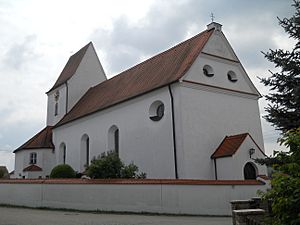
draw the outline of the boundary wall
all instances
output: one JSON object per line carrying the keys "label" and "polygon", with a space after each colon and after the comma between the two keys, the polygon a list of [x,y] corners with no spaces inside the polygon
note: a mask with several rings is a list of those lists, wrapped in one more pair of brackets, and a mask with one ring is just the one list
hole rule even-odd
{"label": "boundary wall", "polygon": [[0,204],[33,207],[42,207],[62,209],[69,209],[99,211],[116,212],[152,213],[169,214],[206,215],[231,216],[231,212],[230,200],[244,199],[248,199],[256,196],[257,190],[265,190],[268,186],[264,183],[257,180],[197,180],[135,179],[112,179],[104,180],[98,179],[94,180],[82,179],[11,179],[9,180],[0,180]]}

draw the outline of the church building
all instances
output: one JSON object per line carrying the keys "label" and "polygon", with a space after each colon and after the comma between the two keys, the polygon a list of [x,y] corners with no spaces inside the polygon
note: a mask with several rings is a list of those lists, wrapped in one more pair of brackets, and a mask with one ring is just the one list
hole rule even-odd
{"label": "church building", "polygon": [[53,167],[59,164],[70,164],[77,172],[85,172],[85,166],[90,164],[92,158],[110,150],[116,151],[126,164],[134,162],[141,172],[145,172],[148,178],[225,180],[255,179],[260,175],[266,175],[266,167],[255,163],[253,159],[265,157],[258,102],[261,95],[251,81],[222,31],[222,25],[213,22],[208,25],[207,29],[193,37],[130,68],[111,78],[107,79],[92,42],[88,44],[71,56],[52,88],[48,91],[47,124],[40,132],[14,151],[15,155],[15,178],[43,178],[49,176]]}

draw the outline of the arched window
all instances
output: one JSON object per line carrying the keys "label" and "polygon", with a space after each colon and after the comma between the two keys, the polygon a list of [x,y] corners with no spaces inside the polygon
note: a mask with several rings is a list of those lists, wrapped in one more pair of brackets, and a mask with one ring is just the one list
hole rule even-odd
{"label": "arched window", "polygon": [[119,154],[119,130],[117,126],[113,125],[112,128],[111,126],[108,132],[108,149],[114,151]]}
{"label": "arched window", "polygon": [[58,114],[58,106],[59,94],[60,96],[58,89],[54,95],[55,103],[54,115],[57,116]]}
{"label": "arched window", "polygon": [[81,155],[80,153],[81,158],[80,159],[81,171],[85,171],[85,167],[89,165],[90,159],[90,140],[88,135],[86,134],[84,134],[81,139]]}
{"label": "arched window", "polygon": [[249,162],[245,164],[244,169],[244,178],[245,180],[252,179],[256,179],[257,175],[257,174],[256,170],[257,172],[255,165],[252,163]]}
{"label": "arched window", "polygon": [[65,143],[61,143],[59,149],[59,162],[62,164],[66,164],[66,145]]}
{"label": "arched window", "polygon": [[55,110],[54,115],[57,116],[58,114],[58,103],[56,101],[55,106]]}

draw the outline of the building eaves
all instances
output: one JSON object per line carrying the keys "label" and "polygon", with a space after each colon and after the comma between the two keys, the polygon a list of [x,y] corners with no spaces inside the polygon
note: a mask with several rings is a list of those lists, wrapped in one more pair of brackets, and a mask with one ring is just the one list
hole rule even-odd
{"label": "building eaves", "polygon": [[54,85],[47,93],[48,93],[60,86],[66,82],[75,74],[77,69],[83,58],[89,46],[93,44],[90,41],[87,45],[82,48],[77,52],[70,57],[68,61],[57,80]]}
{"label": "building eaves", "polygon": [[65,115],[62,119],[55,127],[57,127],[83,117],[102,110],[146,93],[148,92],[178,81],[187,71],[200,53],[215,29],[210,30],[207,30],[179,44],[127,70],[114,77],[99,84],[89,89],[86,94],[82,97],[69,113]]}
{"label": "building eaves", "polygon": [[14,151],[14,153],[15,153],[21,150],[30,149],[41,149],[43,148],[54,149],[54,146],[52,140],[52,126],[48,126],[46,127],[34,136],[21,146]]}

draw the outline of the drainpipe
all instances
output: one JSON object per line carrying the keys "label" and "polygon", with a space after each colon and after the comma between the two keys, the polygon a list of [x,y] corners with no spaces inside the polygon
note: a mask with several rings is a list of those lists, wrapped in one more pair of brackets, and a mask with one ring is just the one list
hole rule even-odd
{"label": "drainpipe", "polygon": [[214,158],[214,162],[215,172],[215,180],[218,180],[217,171],[217,165],[216,158]]}
{"label": "drainpipe", "polygon": [[174,102],[173,95],[171,90],[171,86],[169,83],[168,87],[170,95],[171,101],[171,108],[172,124],[172,129],[173,141],[174,157],[175,174],[175,178],[178,179],[178,174],[177,161],[177,157],[176,140],[175,126],[174,109]]}

